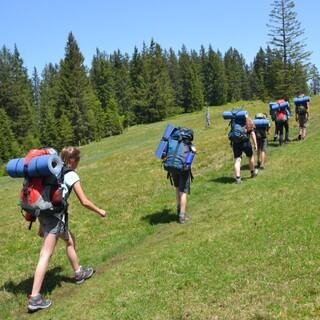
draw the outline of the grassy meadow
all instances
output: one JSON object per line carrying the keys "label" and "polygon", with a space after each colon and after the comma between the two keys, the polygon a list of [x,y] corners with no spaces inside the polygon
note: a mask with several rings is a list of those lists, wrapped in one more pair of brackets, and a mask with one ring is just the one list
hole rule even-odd
{"label": "grassy meadow", "polygon": [[[23,180],[0,176],[0,319],[131,319],[138,320],[271,319],[320,319],[320,199],[319,195],[320,167],[320,98],[314,96],[311,107],[311,117],[306,141],[294,141],[299,132],[294,117],[290,119],[290,143],[279,147],[278,143],[270,142],[266,167],[255,179],[251,179],[245,157],[242,163],[242,185],[235,185],[233,178],[233,159],[227,136],[229,122],[222,119],[222,111],[231,109],[233,105],[211,108],[212,126],[206,130],[204,126],[204,112],[181,115],[158,123],[131,127],[122,135],[109,138],[83,147],[79,170],[83,188],[90,199],[108,211],[109,216],[105,219],[81,207],[73,193],[70,202],[70,228],[76,237],[77,249],[81,264],[94,266],[96,272],[93,278],[80,285],[73,284],[71,268],[65,254],[64,244],[59,242],[50,264],[43,288],[43,294],[55,301],[51,308],[31,314],[26,313],[27,297],[31,290],[33,275],[42,242],[37,235],[37,222],[29,232],[18,208],[18,194]],[[175,209],[175,194],[158,159],[153,155],[167,122],[194,128],[197,151],[193,171],[195,177],[188,200],[188,211],[193,219],[184,225],[177,224]],[[252,116],[258,112],[268,112],[268,105],[259,101],[241,102]],[[273,126],[269,138],[273,137]]]}

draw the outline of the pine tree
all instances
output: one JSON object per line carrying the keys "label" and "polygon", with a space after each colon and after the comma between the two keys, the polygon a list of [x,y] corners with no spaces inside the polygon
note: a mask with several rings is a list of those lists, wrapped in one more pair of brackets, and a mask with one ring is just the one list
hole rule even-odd
{"label": "pine tree", "polygon": [[285,68],[290,61],[292,64],[299,62],[303,64],[309,57],[311,53],[307,51],[304,39],[300,39],[304,35],[304,31],[301,27],[301,23],[297,19],[297,14],[295,11],[295,3],[291,0],[274,0],[271,7],[273,7],[269,16],[271,22],[266,26],[270,29],[268,35],[271,39],[269,43],[281,52],[281,55]]}
{"label": "pine tree", "polygon": [[42,79],[40,83],[40,102],[39,106],[40,110],[40,118],[41,120],[39,124],[40,138],[41,144],[44,146],[50,146],[58,148],[58,132],[59,118],[57,110],[57,106],[59,75],[59,71],[58,66],[51,64],[46,65],[42,73]]}
{"label": "pine tree", "polygon": [[204,55],[204,51],[202,51],[202,73],[203,77],[204,89],[206,101],[209,105],[221,105],[226,102],[227,94],[227,84],[225,72],[224,63],[220,53],[215,53],[210,45],[206,57]]}
{"label": "pine tree", "polygon": [[118,113],[122,116],[127,120],[125,120],[128,125],[131,125],[130,120],[131,116],[132,98],[132,90],[130,78],[129,67],[129,56],[121,54],[120,49],[119,51],[114,52],[110,59],[112,64],[114,83],[114,88],[115,96],[119,110],[113,110]]}
{"label": "pine tree", "polygon": [[201,81],[198,72],[196,65],[191,63],[191,58],[185,46],[183,44],[181,51],[179,51],[179,59],[180,79],[181,95],[180,100],[185,112],[190,112],[201,109],[204,103]]}
{"label": "pine tree", "polygon": [[228,86],[227,95],[227,102],[242,100],[242,85],[244,69],[244,59],[235,48],[230,48],[225,54],[224,59],[225,69],[227,81],[227,88]]}
{"label": "pine tree", "polygon": [[27,70],[23,65],[23,61],[16,46],[15,46],[13,54],[5,47],[3,47],[0,53],[0,105],[5,111],[11,122],[14,135],[20,145],[26,150],[33,147],[37,147],[39,143],[35,121],[35,109],[33,104],[32,87],[31,82],[28,77]]}
{"label": "pine tree", "polygon": [[39,128],[40,121],[41,117],[40,106],[40,78],[37,71],[36,67],[34,67],[34,68],[31,81],[32,81],[32,86],[33,100],[33,104],[35,108],[36,120],[37,128]]}
{"label": "pine tree", "polygon": [[131,120],[128,124],[141,123],[145,122],[144,116],[145,116],[148,103],[147,95],[148,91],[148,82],[147,65],[148,55],[146,47],[142,56],[139,52],[136,46],[130,63],[130,75],[132,90],[132,111],[129,115]]}
{"label": "pine tree", "polygon": [[59,77],[59,88],[57,110],[58,117],[61,117],[63,113],[68,118],[73,130],[73,144],[77,145],[85,143],[99,138],[99,130],[96,130],[97,117],[100,115],[100,104],[94,93],[93,89],[90,83],[87,75],[87,71],[84,65],[84,58],[72,33],[69,33],[67,44],[65,50],[65,58],[60,62]]}
{"label": "pine tree", "polygon": [[259,51],[257,54],[254,59],[252,67],[251,80],[251,87],[252,93],[254,98],[257,98],[262,100],[266,100],[267,98],[267,93],[265,85],[266,71],[266,55],[263,49],[261,47]]}
{"label": "pine tree", "polygon": [[96,94],[101,104],[102,109],[106,110],[108,106],[108,102],[110,99],[114,99],[115,95],[114,90],[114,83],[112,65],[108,56],[105,52],[101,52],[97,49],[92,61],[90,72],[90,76],[91,82],[96,92]]}
{"label": "pine tree", "polygon": [[0,164],[3,163],[7,162],[10,158],[16,157],[20,154],[20,149],[12,131],[10,121],[4,110],[0,108]]}
{"label": "pine tree", "polygon": [[57,132],[57,148],[61,150],[64,146],[73,145],[74,145],[74,131],[73,131],[71,123],[68,116],[67,115],[63,113],[59,119],[58,122],[58,126],[59,130]]}
{"label": "pine tree", "polygon": [[109,106],[104,112],[104,126],[105,130],[104,135],[106,137],[121,134],[123,131],[121,118],[117,112],[118,108],[116,100],[113,98],[109,100]]}
{"label": "pine tree", "polygon": [[305,39],[300,38],[304,35],[304,31],[301,27],[301,23],[297,19],[297,14],[295,11],[295,3],[291,0],[275,0],[272,4],[272,10],[269,16],[270,18],[270,24],[267,24],[269,31],[270,43],[280,54],[282,61],[281,69],[284,76],[283,82],[281,85],[283,93],[286,97],[290,97],[293,93],[294,87],[296,86],[294,77],[293,70],[293,66],[300,64],[305,68],[305,73],[307,73],[308,64],[306,64],[311,54],[311,53],[306,50]]}
{"label": "pine tree", "polygon": [[180,79],[179,64],[178,57],[172,48],[170,48],[169,51],[166,56],[168,67],[168,71],[174,93],[174,102],[175,106],[179,106],[180,105],[180,101],[179,99],[181,95],[181,91],[179,77]]}
{"label": "pine tree", "polygon": [[318,70],[316,66],[313,64],[310,69],[310,89],[313,95],[315,95],[319,94],[320,90],[320,75]]}
{"label": "pine tree", "polygon": [[147,89],[147,108],[145,109],[144,116],[145,122],[153,122],[162,120],[166,118],[173,108],[173,104],[174,98],[167,66],[166,61],[161,48],[160,45],[151,40],[151,41],[147,56],[145,57],[147,66],[146,65],[146,70],[148,74],[148,79],[149,81]]}
{"label": "pine tree", "polygon": [[266,69],[265,86],[269,99],[278,99],[287,97],[287,86],[285,83],[285,75],[282,70],[283,70],[283,63],[281,53],[277,50],[273,50],[269,47],[267,47],[266,54]]}

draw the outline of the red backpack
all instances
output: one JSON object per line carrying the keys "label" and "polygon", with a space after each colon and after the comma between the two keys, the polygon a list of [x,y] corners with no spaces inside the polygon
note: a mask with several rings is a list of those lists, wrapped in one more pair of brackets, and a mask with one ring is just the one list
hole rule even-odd
{"label": "red backpack", "polygon": [[276,113],[276,122],[281,123],[287,121],[288,119],[287,113],[285,109],[279,109]]}
{"label": "red backpack", "polygon": [[26,220],[30,222],[29,229],[31,228],[32,224],[42,212],[47,212],[56,213],[63,210],[67,205],[62,195],[62,185],[64,174],[71,170],[63,168],[61,173],[57,178],[55,175],[39,177],[32,177],[28,176],[27,171],[28,165],[33,158],[44,155],[52,154],[53,149],[49,148],[42,148],[40,149],[33,149],[28,152],[24,159],[24,168],[25,176],[22,189],[20,195],[20,208],[25,212],[24,216]]}

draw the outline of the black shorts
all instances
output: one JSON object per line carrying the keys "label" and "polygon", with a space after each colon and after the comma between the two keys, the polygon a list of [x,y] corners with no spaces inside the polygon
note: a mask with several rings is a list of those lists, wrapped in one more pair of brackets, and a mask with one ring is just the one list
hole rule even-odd
{"label": "black shorts", "polygon": [[247,157],[251,157],[253,154],[252,146],[251,145],[250,140],[247,141],[239,143],[234,143],[232,144],[234,156],[235,160],[237,158],[243,157],[242,156],[243,151],[245,153]]}
{"label": "black shorts", "polygon": [[185,172],[177,173],[170,173],[171,176],[173,181],[174,186],[179,189],[180,192],[188,193],[189,195],[190,191],[190,179],[191,181],[190,171],[183,171]]}

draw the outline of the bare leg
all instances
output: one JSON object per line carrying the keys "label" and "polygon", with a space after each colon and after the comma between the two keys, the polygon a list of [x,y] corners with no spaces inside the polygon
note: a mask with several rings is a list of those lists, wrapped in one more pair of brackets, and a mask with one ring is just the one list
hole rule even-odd
{"label": "bare leg", "polygon": [[241,157],[239,157],[235,159],[234,169],[235,177],[240,177],[241,160]]}
{"label": "bare leg", "polygon": [[75,239],[73,235],[69,231],[69,239],[67,240],[65,240],[66,246],[66,252],[69,260],[72,267],[75,272],[80,268],[78,257],[75,248]]}
{"label": "bare leg", "polygon": [[187,197],[187,193],[183,192],[180,192],[180,199],[181,213],[186,213],[186,209]]}
{"label": "bare leg", "polygon": [[254,160],[254,156],[252,154],[252,156],[248,158],[250,171],[252,172],[255,168],[254,166],[255,166]]}
{"label": "bare leg", "polygon": [[56,235],[52,234],[48,234],[44,239],[38,263],[35,272],[33,284],[31,296],[35,296],[40,293],[41,288],[45,274],[48,268],[48,265],[58,239],[57,239]]}

